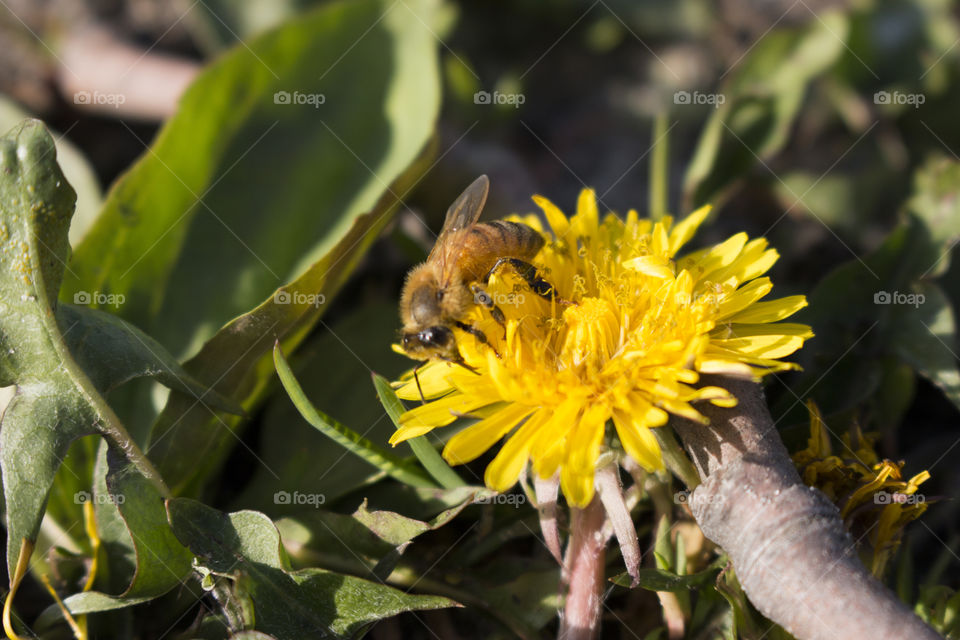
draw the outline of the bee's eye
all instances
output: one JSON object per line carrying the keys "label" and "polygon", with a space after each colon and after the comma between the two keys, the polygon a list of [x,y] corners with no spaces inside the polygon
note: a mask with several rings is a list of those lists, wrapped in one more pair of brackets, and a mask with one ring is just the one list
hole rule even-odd
{"label": "bee's eye", "polygon": [[435,326],[419,332],[418,337],[422,343],[434,346],[443,346],[447,344],[453,336],[451,331],[447,327]]}

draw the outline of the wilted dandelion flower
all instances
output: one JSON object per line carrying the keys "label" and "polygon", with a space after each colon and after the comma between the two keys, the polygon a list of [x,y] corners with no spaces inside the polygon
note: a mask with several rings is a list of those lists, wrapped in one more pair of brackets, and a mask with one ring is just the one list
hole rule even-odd
{"label": "wilted dandelion flower", "polygon": [[[515,484],[528,462],[542,479],[559,474],[562,491],[570,504],[582,508],[593,499],[595,469],[601,452],[619,448],[648,471],[663,469],[660,447],[650,429],[664,426],[671,414],[707,423],[692,403],[705,400],[721,406],[734,406],[737,400],[722,387],[695,387],[702,373],[758,376],[796,367],[780,360],[796,351],[813,334],[808,326],[778,322],[807,305],[803,295],[759,302],[773,287],[764,275],[779,257],[763,238],[751,240],[742,232],[715,246],[678,256],[710,211],[706,206],[676,224],[669,216],[654,224],[631,210],[623,221],[611,212],[601,219],[593,190],[582,191],[575,216],[569,219],[545,197],[533,197],[549,221],[552,238],[534,215],[518,219],[543,233],[548,241],[534,261],[543,278],[553,285],[560,299],[550,302],[534,294],[517,274],[506,268],[492,277],[487,290],[506,317],[506,331],[482,307],[473,308],[466,320],[482,330],[494,348],[482,344],[468,334],[458,331],[457,338],[462,359],[478,373],[440,360],[423,366],[417,374],[425,397],[432,400],[405,413],[391,441],[394,445],[465,417],[480,418],[448,440],[442,455],[451,464],[469,463],[512,432],[484,474],[487,486],[503,492]],[[406,400],[421,399],[417,386],[409,374],[397,392]]]}
{"label": "wilted dandelion flower", "polygon": [[861,433],[856,423],[842,436],[843,450],[839,455],[835,454],[823,419],[815,404],[808,402],[810,417],[810,435],[807,448],[795,453],[792,459],[803,477],[804,483],[818,488],[839,507],[847,529],[851,530],[860,547],[864,561],[878,578],[882,576],[887,564],[900,542],[905,526],[925,512],[928,503],[923,495],[917,493],[918,486],[930,478],[930,473],[925,470],[905,480],[902,474],[904,463],[879,458],[874,448],[874,436]]}

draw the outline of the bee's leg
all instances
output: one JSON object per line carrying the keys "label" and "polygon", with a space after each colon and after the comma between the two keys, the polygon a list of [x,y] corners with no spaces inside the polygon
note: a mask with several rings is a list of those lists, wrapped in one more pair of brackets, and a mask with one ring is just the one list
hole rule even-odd
{"label": "bee's leg", "polygon": [[492,298],[479,283],[474,283],[469,286],[473,293],[475,301],[489,310],[493,319],[505,329],[506,326],[504,313],[494,303]]}
{"label": "bee's leg", "polygon": [[455,325],[462,330],[472,335],[481,343],[491,348],[498,359],[502,357],[501,356],[494,346],[489,343],[485,334],[480,329],[456,320]]}
{"label": "bee's leg", "polygon": [[463,359],[459,357],[455,359],[451,358],[440,358],[443,360],[452,364],[460,366],[474,374],[479,375],[481,374],[473,367],[466,363]]}
{"label": "bee's leg", "polygon": [[494,265],[485,276],[484,281],[489,281],[489,279],[503,264],[508,264],[513,267],[520,276],[536,294],[550,302],[557,298],[555,289],[552,284],[545,280],[540,274],[535,266],[520,259],[519,258],[499,258]]}

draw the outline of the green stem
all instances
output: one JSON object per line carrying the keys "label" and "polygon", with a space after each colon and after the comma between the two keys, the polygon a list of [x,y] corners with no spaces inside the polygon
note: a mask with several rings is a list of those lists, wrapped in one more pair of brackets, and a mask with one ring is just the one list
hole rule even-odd
{"label": "green stem", "polygon": [[649,206],[650,218],[656,222],[666,216],[667,206],[669,147],[667,135],[668,131],[667,124],[667,116],[664,112],[657,115],[654,121],[652,142],[653,148],[650,168],[649,191],[650,195]]}

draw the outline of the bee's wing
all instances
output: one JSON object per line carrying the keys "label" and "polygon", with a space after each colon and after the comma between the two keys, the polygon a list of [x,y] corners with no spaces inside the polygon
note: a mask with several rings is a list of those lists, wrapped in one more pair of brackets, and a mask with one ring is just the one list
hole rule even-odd
{"label": "bee's wing", "polygon": [[453,267],[467,236],[456,232],[466,229],[475,223],[479,218],[487,198],[489,187],[489,180],[486,175],[481,175],[464,191],[448,209],[443,227],[428,258],[428,262],[435,261],[440,265],[441,279],[442,285],[447,283]]}

